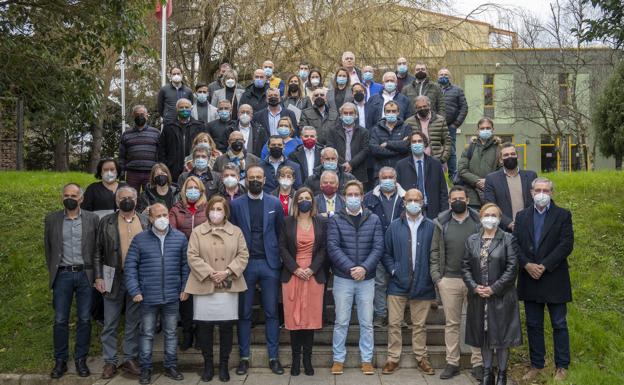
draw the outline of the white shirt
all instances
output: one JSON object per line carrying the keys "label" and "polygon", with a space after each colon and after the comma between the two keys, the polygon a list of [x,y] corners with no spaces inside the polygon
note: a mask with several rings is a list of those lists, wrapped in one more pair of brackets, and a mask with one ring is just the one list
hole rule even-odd
{"label": "white shirt", "polygon": [[[394,100],[394,96],[396,95],[396,90],[395,92],[389,93],[384,90],[382,93],[384,107],[386,103]],[[382,117],[385,117],[385,113],[382,107]]]}
{"label": "white shirt", "polygon": [[249,191],[248,194],[249,199],[256,200],[261,200],[263,197],[263,191],[261,191],[261,193],[256,197],[254,197]]}
{"label": "white shirt", "polygon": [[416,259],[418,238],[417,237],[417,231],[423,219],[422,212],[415,220],[411,219],[409,215],[406,215],[408,225],[410,229],[411,235],[411,240],[412,268],[415,269]]}
{"label": "white shirt", "polygon": [[360,106],[360,103],[355,103],[358,111],[358,123],[361,127],[368,128],[366,127],[365,118],[365,105],[363,102]]}
{"label": "white shirt", "polygon": [[251,124],[246,127],[243,126],[239,124],[239,130],[242,134],[244,138],[244,145],[246,150],[248,150],[248,146],[250,134]]}
{"label": "white shirt", "polygon": [[307,169],[308,173],[307,174],[308,176],[313,175],[314,166],[315,158],[315,146],[311,149],[304,147],[304,152],[306,157]]}

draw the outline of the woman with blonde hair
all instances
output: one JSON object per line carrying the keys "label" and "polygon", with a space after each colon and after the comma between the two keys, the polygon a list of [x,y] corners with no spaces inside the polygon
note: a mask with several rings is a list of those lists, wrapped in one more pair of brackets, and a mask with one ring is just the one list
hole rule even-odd
{"label": "woman with blonde hair", "polygon": [[[288,157],[290,153],[294,152],[298,146],[303,144],[302,140],[298,137],[295,136],[295,132],[293,124],[289,117],[282,117],[278,122],[278,127],[277,129],[279,137],[280,135],[284,140],[283,156],[286,158]],[[268,142],[262,147],[261,159],[265,159],[269,155]]]}

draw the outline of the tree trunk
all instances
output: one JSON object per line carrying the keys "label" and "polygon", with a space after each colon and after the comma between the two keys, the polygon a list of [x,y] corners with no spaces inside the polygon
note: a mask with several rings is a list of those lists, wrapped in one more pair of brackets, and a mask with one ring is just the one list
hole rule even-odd
{"label": "tree trunk", "polygon": [[69,167],[67,159],[67,140],[64,132],[58,135],[55,142],[54,153],[54,170],[57,171],[64,172],[69,170]]}
{"label": "tree trunk", "polygon": [[95,125],[93,126],[92,133],[92,139],[93,137],[89,159],[87,172],[91,173],[95,173],[98,163],[101,157],[101,153],[103,140],[103,134],[104,130],[103,126],[104,122],[103,116],[100,114]]}
{"label": "tree trunk", "polygon": [[616,170],[621,171],[622,169],[622,167],[623,155],[621,154],[615,156],[615,166]]}

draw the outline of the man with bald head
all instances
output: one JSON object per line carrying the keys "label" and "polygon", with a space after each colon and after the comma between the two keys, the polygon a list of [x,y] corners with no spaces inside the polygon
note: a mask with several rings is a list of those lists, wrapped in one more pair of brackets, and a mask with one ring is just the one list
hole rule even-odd
{"label": "man with bald head", "polygon": [[306,186],[313,190],[315,195],[321,192],[321,183],[320,179],[323,172],[326,171],[333,171],[338,175],[339,181],[339,191],[343,189],[346,182],[356,179],[355,176],[350,173],[345,171],[343,166],[339,164],[339,155],[336,149],[331,147],[324,147],[321,152],[321,158],[320,165],[314,169],[314,174],[307,179]]}
{"label": "man with bald head", "polygon": [[245,150],[244,145],[244,135],[239,131],[234,131],[229,134],[227,151],[216,159],[213,170],[218,172],[222,172],[224,166],[229,163],[233,163],[239,167],[240,171],[240,180],[244,181],[246,172],[249,167],[260,164],[260,160],[257,156]]}
{"label": "man with bald head", "polygon": [[259,111],[267,107],[266,92],[270,87],[266,77],[265,72],[262,68],[254,70],[253,80],[251,84],[246,87],[245,91],[242,95],[240,101],[240,105],[244,104],[248,104],[252,107],[253,111]]}
{"label": "man with bald head", "polygon": [[253,121],[260,126],[264,127],[265,130],[268,137],[275,135],[278,135],[278,124],[280,119],[287,116],[290,120],[295,130],[295,136],[298,136],[298,131],[296,115],[289,109],[284,107],[281,101],[280,92],[278,88],[271,87],[266,92],[266,101],[267,105],[266,108],[260,110],[255,113],[253,117]]}
{"label": "man with bald head", "polygon": [[170,83],[167,84],[161,87],[157,97],[158,114],[165,120],[175,119],[176,115],[176,104],[179,99],[185,98],[193,102],[193,92],[188,86],[183,83],[182,71],[177,67],[173,67],[169,72]]}
{"label": "man with bald head", "polygon": [[265,128],[261,126],[252,120],[253,119],[254,111],[251,105],[247,104],[243,104],[239,106],[238,115],[238,120],[234,126],[234,131],[238,131],[242,133],[244,142],[244,150],[255,155],[255,156],[260,157],[262,149],[268,138]]}
{"label": "man with bald head", "polygon": [[284,95],[285,84],[282,79],[275,75],[275,68],[274,63],[270,60],[264,60],[262,67],[264,71],[266,78],[270,88],[275,88],[279,90],[280,96]]}
{"label": "man with bald head", "polygon": [[396,76],[397,74],[397,92],[401,92],[404,86],[410,83],[414,80],[414,76],[409,73],[409,68],[407,59],[405,57],[401,57],[397,59]]}
{"label": "man with bald head", "polygon": [[159,153],[158,157],[160,162],[164,163],[169,169],[172,175],[173,180],[177,180],[179,176],[183,171],[184,160],[187,155],[191,153],[193,140],[198,133],[207,131],[205,125],[191,116],[192,103],[190,99],[182,98],[177,101],[176,105],[177,117],[172,120],[166,121],[161,132],[158,149]]}
{"label": "man with bald head", "polygon": [[415,65],[415,71],[414,80],[402,89],[401,93],[408,97],[410,100],[409,106],[410,106],[409,116],[416,112],[413,109],[416,97],[423,95],[427,96],[431,102],[431,108],[433,112],[442,116],[446,116],[445,111],[445,105],[442,93],[437,83],[430,80],[428,76],[427,66],[422,62],[420,62]]}
{"label": "man with bald head", "polygon": [[407,118],[409,109],[409,98],[401,94],[397,89],[397,75],[393,72],[385,72],[382,78],[383,89],[378,93],[370,98],[368,102],[368,107],[371,111],[368,117],[367,127],[373,127],[380,119],[384,117],[384,106],[387,102],[392,100],[399,104],[399,118],[404,121]]}

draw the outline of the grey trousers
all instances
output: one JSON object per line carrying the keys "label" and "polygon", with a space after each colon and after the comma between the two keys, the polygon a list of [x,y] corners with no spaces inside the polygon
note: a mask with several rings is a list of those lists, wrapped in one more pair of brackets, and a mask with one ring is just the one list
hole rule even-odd
{"label": "grey trousers", "polygon": [[104,297],[104,324],[101,337],[103,356],[105,363],[110,363],[118,365],[117,348],[117,331],[121,317],[122,310],[125,302],[125,320],[123,350],[124,355],[123,362],[138,358],[138,344],[140,324],[140,304],[133,302],[132,298],[128,295],[124,284],[123,277],[118,277],[122,279],[119,289],[115,297],[108,295]]}
{"label": "grey trousers", "polygon": [[387,305],[387,294],[388,278],[388,274],[386,270],[381,262],[379,262],[376,269],[375,283],[374,306],[374,316],[377,317],[385,318],[388,316]]}

